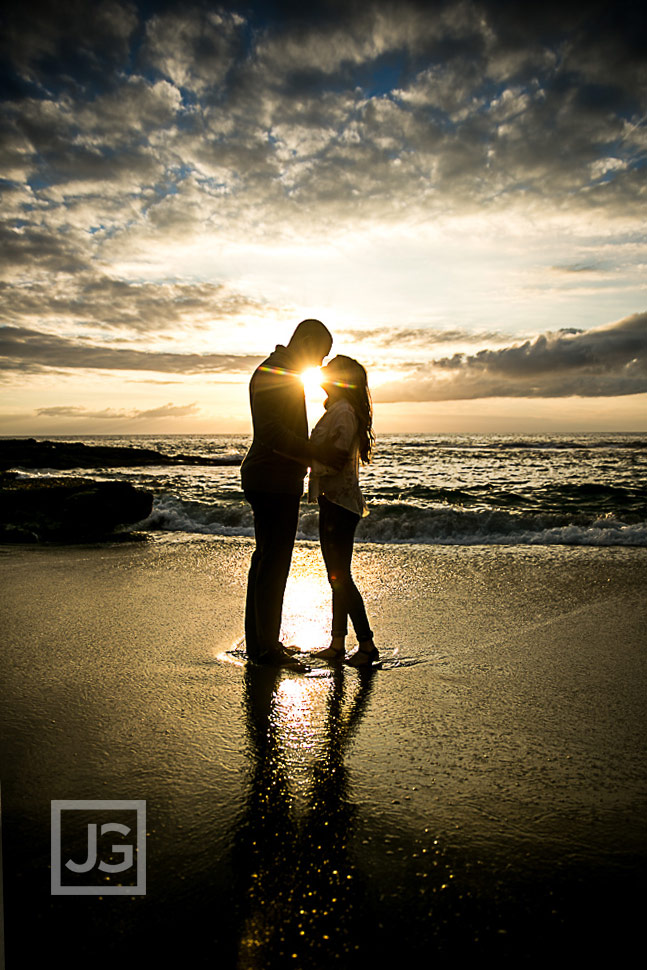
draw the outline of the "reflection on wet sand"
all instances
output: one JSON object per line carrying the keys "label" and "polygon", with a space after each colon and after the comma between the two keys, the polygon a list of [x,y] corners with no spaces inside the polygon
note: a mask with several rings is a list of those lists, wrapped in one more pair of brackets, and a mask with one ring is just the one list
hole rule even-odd
{"label": "reflection on wet sand", "polygon": [[364,891],[363,880],[348,848],[355,815],[343,756],[366,708],[374,678],[370,671],[358,677],[338,669],[326,678],[292,678],[274,670],[247,665],[244,681],[247,732],[251,778],[246,808],[236,834],[234,856],[238,898],[242,900],[237,967],[243,970],[250,968],[328,966],[362,947],[361,919]]}

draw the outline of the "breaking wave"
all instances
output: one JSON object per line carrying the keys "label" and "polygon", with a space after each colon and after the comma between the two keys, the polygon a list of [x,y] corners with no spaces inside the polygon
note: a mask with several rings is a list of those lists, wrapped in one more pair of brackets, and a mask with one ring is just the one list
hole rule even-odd
{"label": "breaking wave", "polygon": [[[403,502],[379,502],[371,505],[370,515],[360,522],[356,535],[358,542],[459,545],[504,544],[615,546],[647,546],[647,521],[634,515],[621,516],[610,512],[599,513],[507,510],[502,508],[472,509],[445,506],[425,507]],[[176,496],[164,495],[156,499],[151,515],[139,525],[139,529],[212,535],[251,536],[254,530],[251,508],[241,499],[211,502],[183,501]],[[315,540],[318,536],[318,508],[303,503],[297,538]]]}

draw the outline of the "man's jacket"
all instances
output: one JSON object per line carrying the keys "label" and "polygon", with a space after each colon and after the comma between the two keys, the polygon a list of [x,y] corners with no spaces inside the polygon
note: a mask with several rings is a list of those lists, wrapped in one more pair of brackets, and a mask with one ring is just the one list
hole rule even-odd
{"label": "man's jacket", "polygon": [[250,402],[253,426],[253,441],[240,467],[243,490],[277,493],[301,494],[308,463],[308,429],[304,387],[299,375],[293,368],[296,364],[286,346],[278,345],[275,350],[255,371],[250,382]]}

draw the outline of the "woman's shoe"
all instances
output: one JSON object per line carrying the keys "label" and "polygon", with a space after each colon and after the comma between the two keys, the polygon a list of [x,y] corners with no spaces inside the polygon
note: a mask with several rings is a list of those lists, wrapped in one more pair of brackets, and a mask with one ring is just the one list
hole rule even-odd
{"label": "woman's shoe", "polygon": [[343,638],[333,637],[330,646],[319,651],[314,652],[312,656],[318,659],[338,662],[343,660],[345,655],[345,643]]}
{"label": "woman's shoe", "polygon": [[379,653],[372,639],[360,642],[358,649],[354,654],[345,661],[346,665],[353,667],[359,667],[370,666],[379,659]]}

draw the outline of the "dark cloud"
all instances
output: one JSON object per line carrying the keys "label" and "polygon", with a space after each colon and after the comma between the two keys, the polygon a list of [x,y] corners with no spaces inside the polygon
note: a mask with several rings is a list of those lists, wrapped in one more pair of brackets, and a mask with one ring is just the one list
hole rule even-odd
{"label": "dark cloud", "polygon": [[84,0],[57,0],[56,4],[44,0],[27,0],[5,6],[2,26],[0,51],[6,72],[3,87],[12,94],[42,86],[79,93],[89,84],[104,86],[126,65],[139,22],[135,4],[119,0],[99,0],[89,3]]}
{"label": "dark cloud", "polygon": [[243,55],[245,46],[244,35],[245,19],[233,10],[228,11],[222,6],[189,7],[179,6],[160,11],[148,19],[145,31],[146,37],[141,53],[142,60],[167,77],[180,87],[199,92],[221,88],[229,72],[239,58]]}
{"label": "dark cloud", "polygon": [[594,265],[589,265],[577,263],[575,264],[556,265],[551,267],[551,270],[558,273],[573,273],[577,274],[584,273],[591,273],[599,271],[599,267]]}
{"label": "dark cloud", "polygon": [[11,372],[40,372],[47,368],[74,369],[126,370],[191,374],[205,374],[223,372],[249,373],[263,358],[254,356],[214,354],[184,354],[142,351],[111,346],[104,347],[77,339],[68,338],[19,327],[0,328],[0,369]]}
{"label": "dark cloud", "polygon": [[0,260],[0,273],[8,270],[29,271],[30,275],[40,270],[52,273],[72,274],[84,271],[87,266],[87,259],[78,240],[71,239],[69,235],[49,230],[43,226],[31,225],[12,227],[0,225],[0,250],[3,254]]}
{"label": "dark cloud", "polygon": [[430,362],[416,371],[405,381],[383,385],[376,388],[374,398],[376,402],[454,400],[493,397],[558,397],[575,396],[592,397],[626,395],[647,392],[647,313],[634,315],[608,326],[588,331],[564,330],[539,336],[533,341],[494,350],[483,350],[474,355],[460,354]]}
{"label": "dark cloud", "polygon": [[356,210],[398,196],[414,199],[425,192],[425,205],[475,206],[530,193],[574,205],[585,190],[594,191],[596,205],[633,204],[641,181],[632,177],[645,155],[639,132],[645,112],[647,70],[638,55],[646,17],[638,4],[561,4],[389,2],[303,5],[227,4],[135,4],[110,0],[91,5],[65,0],[28,17],[29,4],[15,4],[7,16],[6,57],[16,75],[35,84],[31,97],[8,97],[5,107],[14,168],[23,159],[24,175],[42,196],[50,186],[58,186],[68,204],[79,194],[79,183],[93,183],[97,195],[121,193],[131,221],[144,217],[150,203],[144,192],[153,190],[169,202],[191,172],[200,172],[205,219],[212,213],[211,192],[216,184],[229,203],[220,215],[232,219],[245,204],[257,205],[259,190],[268,209],[285,214],[293,202],[328,208],[351,203]]}
{"label": "dark cloud", "polygon": [[203,283],[133,283],[90,272],[79,272],[56,279],[34,282],[27,288],[0,282],[0,322],[15,326],[20,320],[25,326],[47,320],[49,329],[69,328],[70,324],[98,330],[113,330],[133,334],[206,330],[245,313],[257,314],[266,307],[261,303],[234,292],[221,284]]}

